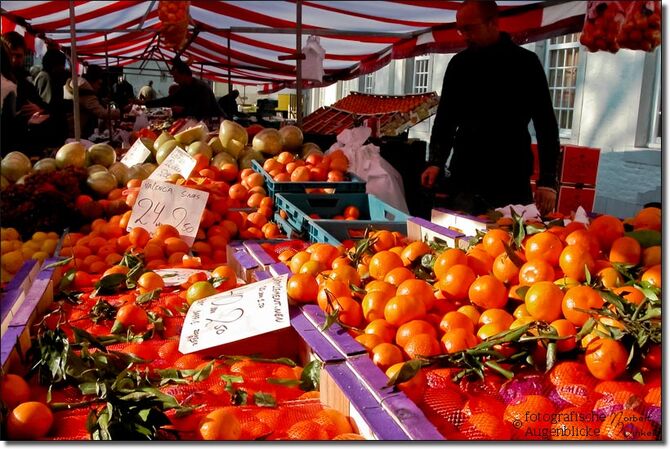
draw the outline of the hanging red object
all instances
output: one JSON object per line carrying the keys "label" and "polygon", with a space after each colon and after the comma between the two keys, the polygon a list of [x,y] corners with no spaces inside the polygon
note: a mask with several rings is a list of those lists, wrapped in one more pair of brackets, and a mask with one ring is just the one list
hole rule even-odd
{"label": "hanging red object", "polygon": [[625,21],[618,36],[617,41],[620,47],[635,50],[651,51],[661,44],[661,0],[655,1],[638,1],[630,2],[627,12]]}
{"label": "hanging red object", "polygon": [[161,37],[167,45],[175,50],[180,50],[185,43],[186,43],[189,19],[189,11],[190,1],[168,1],[160,0],[158,8],[159,18],[161,22],[161,27],[160,31]]}
{"label": "hanging red object", "polygon": [[620,48],[617,42],[617,37],[625,19],[625,15],[624,2],[600,0],[587,2],[587,10],[583,29],[580,39],[581,44],[585,46],[590,52],[601,51],[607,51],[615,54]]}

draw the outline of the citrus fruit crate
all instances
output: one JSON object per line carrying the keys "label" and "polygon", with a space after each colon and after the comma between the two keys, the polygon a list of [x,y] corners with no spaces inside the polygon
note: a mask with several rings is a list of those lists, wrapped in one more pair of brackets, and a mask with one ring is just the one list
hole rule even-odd
{"label": "citrus fruit crate", "polygon": [[365,238],[368,232],[381,230],[396,231],[406,235],[407,231],[407,222],[375,221],[347,220],[314,220],[310,223],[309,232],[309,237],[310,241],[327,243],[335,245],[339,245],[347,240],[359,240]]}
{"label": "citrus fruit crate", "polygon": [[[349,360],[349,355],[334,344],[314,323],[313,318],[304,312],[302,307],[289,307],[290,327],[214,348],[217,354],[253,355],[268,358],[288,357],[302,364],[315,360],[321,361],[319,395],[320,401],[312,399],[283,402],[278,407],[302,407],[306,417],[310,410],[328,406],[346,415],[352,427],[367,439],[386,440],[442,439],[439,433],[418,408],[403,393],[396,391],[373,391],[368,383],[361,380],[361,375]],[[24,357],[30,346],[38,324],[54,302],[55,290],[63,274],[62,267],[51,265],[59,259],[48,259],[41,271],[37,272],[21,306],[13,317],[1,341],[1,366],[4,372],[23,375],[27,370]],[[73,429],[63,425],[53,427],[45,439],[71,439],[67,435],[87,436],[85,418],[71,425],[81,425],[81,429]],[[63,422],[69,418],[72,411],[54,411],[54,422]],[[274,276],[269,271],[257,272],[259,280]],[[394,414],[387,404],[400,404]],[[344,333],[341,338],[347,338],[356,343],[348,334]],[[190,387],[197,390],[197,383]],[[57,389],[53,394],[62,394]]]}
{"label": "citrus fruit crate", "polygon": [[276,194],[281,193],[309,193],[314,189],[326,189],[335,193],[356,193],[365,192],[366,188],[366,182],[352,173],[346,173],[345,176],[350,180],[337,182],[319,181],[291,182],[292,181],[281,182],[275,181],[271,175],[256,161],[252,161],[252,169],[261,174],[264,178],[267,191],[269,196],[274,199]]}
{"label": "citrus fruit crate", "polygon": [[[348,223],[354,222],[357,226],[364,222],[405,222],[409,216],[405,213],[382,201],[374,195],[363,193],[310,195],[285,193],[277,195],[275,202],[277,209],[284,210],[287,215],[286,221],[299,233],[308,232],[311,236],[310,227],[313,222],[319,224],[329,221],[335,221],[344,225],[345,220],[332,220],[330,218],[338,215],[342,216],[346,214],[346,209],[353,206],[359,213],[357,220],[346,220]],[[322,218],[311,218],[310,215],[317,215]]]}
{"label": "citrus fruit crate", "polygon": [[3,336],[7,329],[11,320],[21,306],[32,283],[40,268],[41,264],[38,260],[30,259],[25,261],[19,270],[3,289],[2,295],[0,296],[1,324],[1,329]]}

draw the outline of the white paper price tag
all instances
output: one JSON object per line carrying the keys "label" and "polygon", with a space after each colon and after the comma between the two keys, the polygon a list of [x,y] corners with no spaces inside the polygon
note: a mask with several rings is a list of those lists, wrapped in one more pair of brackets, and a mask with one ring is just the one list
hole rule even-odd
{"label": "white paper price tag", "polygon": [[288,275],[282,275],[202,299],[193,303],[187,313],[180,337],[179,352],[186,354],[263,334],[290,326],[286,286]]}
{"label": "white paper price tag", "polygon": [[212,276],[210,271],[198,269],[178,268],[168,268],[166,269],[160,269],[154,270],[155,273],[162,277],[166,286],[176,286],[181,284],[187,281],[192,274],[201,273],[205,273],[208,278]]}
{"label": "white paper price tag", "polygon": [[173,174],[178,173],[187,180],[196,164],[196,160],[188,153],[179,147],[175,147],[173,151],[168,156],[154,171],[149,177],[148,179],[163,181],[168,178]]}
{"label": "white paper price tag", "polygon": [[122,163],[128,167],[132,167],[134,165],[144,163],[147,158],[152,152],[144,145],[140,139],[137,139],[120,161]]}
{"label": "white paper price tag", "polygon": [[169,224],[175,227],[179,231],[181,238],[191,245],[197,233],[201,217],[207,202],[209,193],[201,191],[151,179],[147,179],[142,182],[138,196],[132,210],[127,229],[129,231],[136,227],[141,227],[151,232],[161,224]]}

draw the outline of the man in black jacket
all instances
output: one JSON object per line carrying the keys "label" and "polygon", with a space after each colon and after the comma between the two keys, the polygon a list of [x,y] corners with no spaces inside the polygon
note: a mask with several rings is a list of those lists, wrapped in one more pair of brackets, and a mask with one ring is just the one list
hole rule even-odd
{"label": "man in black jacket", "polygon": [[201,119],[221,116],[222,112],[218,104],[215,96],[212,90],[204,81],[194,78],[191,70],[186,63],[178,59],[174,59],[171,71],[175,82],[179,85],[179,89],[172,94],[162,98],[144,102],[147,107],[172,107],[174,117],[194,117],[199,120]]}
{"label": "man in black jacket", "polygon": [[442,94],[433,126],[429,149],[429,165],[421,176],[422,186],[429,188],[433,187],[451,152],[449,175],[446,181],[447,207],[479,215],[489,209],[510,204],[530,204],[533,200],[530,183],[533,167],[533,158],[528,123],[532,120],[537,136],[540,170],[535,202],[542,213],[553,211],[556,200],[556,171],[560,144],[557,124],[543,67],[535,54],[513,43],[508,34],[499,31],[496,2],[466,0],[457,13],[457,29],[466,41],[468,48],[454,56],[448,66],[443,80]]}

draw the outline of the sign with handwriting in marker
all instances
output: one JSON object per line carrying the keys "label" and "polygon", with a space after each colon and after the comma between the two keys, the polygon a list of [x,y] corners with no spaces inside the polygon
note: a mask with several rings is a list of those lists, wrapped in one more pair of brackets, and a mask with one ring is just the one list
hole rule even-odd
{"label": "sign with handwriting in marker", "polygon": [[141,139],[137,139],[120,161],[123,164],[128,167],[132,167],[134,165],[144,163],[147,158],[151,155],[151,151],[144,145]]}
{"label": "sign with handwriting in marker", "polygon": [[142,182],[138,196],[132,210],[127,229],[129,231],[136,227],[141,227],[151,232],[161,224],[169,224],[173,226],[179,231],[181,238],[191,245],[194,241],[209,194],[202,191],[150,179],[146,179]]}
{"label": "sign with handwriting in marker", "polygon": [[281,276],[261,281],[195,301],[190,307],[186,315],[180,338],[179,352],[186,354],[271,332],[290,326],[287,293],[286,287],[288,275]]}
{"label": "sign with handwriting in marker", "polygon": [[149,177],[148,179],[163,181],[176,173],[180,174],[183,178],[187,179],[191,173],[196,164],[196,160],[188,153],[179,147],[175,147],[174,149],[167,157],[154,171]]}

